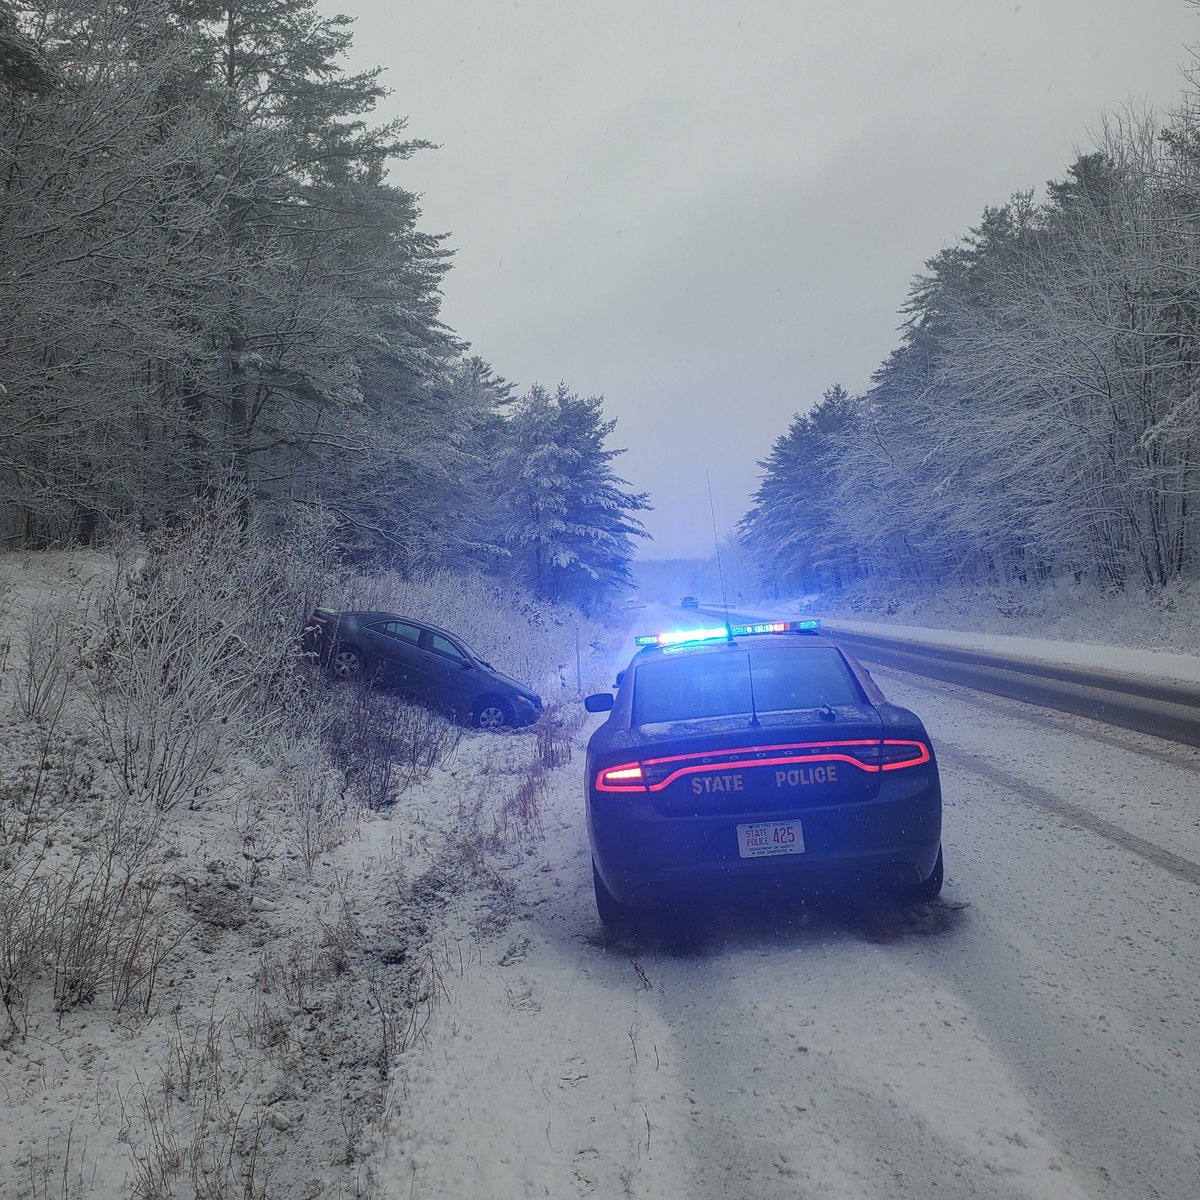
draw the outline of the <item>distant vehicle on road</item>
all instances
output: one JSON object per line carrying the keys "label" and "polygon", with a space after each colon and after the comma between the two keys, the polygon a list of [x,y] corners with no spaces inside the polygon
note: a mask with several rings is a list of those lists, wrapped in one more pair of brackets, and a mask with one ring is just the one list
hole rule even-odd
{"label": "distant vehicle on road", "polygon": [[680,601],[680,606],[684,608],[695,609],[699,608],[699,601],[697,597],[689,594],[682,597]]}
{"label": "distant vehicle on road", "polygon": [[712,895],[715,886],[759,883],[799,890],[828,886],[889,887],[912,899],[932,899],[943,887],[940,777],[928,733],[916,714],[888,702],[868,673],[821,633],[815,619],[679,631],[637,638],[640,648],[620,677],[616,692],[587,696],[586,709],[610,714],[588,743],[586,797],[596,903],[602,921],[619,922],[663,899],[694,893]]}
{"label": "distant vehicle on road", "polygon": [[369,679],[394,687],[418,701],[446,711],[482,730],[532,724],[542,715],[542,699],[530,688],[499,671],[468,647],[460,637],[443,629],[389,612],[337,612],[317,608],[309,618],[304,631],[305,650],[314,655],[336,678],[344,680]]}

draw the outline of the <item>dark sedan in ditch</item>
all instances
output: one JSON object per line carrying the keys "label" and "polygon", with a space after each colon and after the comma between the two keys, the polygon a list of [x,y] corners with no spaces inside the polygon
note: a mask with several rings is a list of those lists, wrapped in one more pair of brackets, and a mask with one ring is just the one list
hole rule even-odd
{"label": "dark sedan in ditch", "polygon": [[532,689],[493,667],[455,634],[432,625],[388,612],[338,612],[316,608],[305,625],[305,648],[336,677],[344,680],[367,679],[394,687],[413,699],[448,712],[484,730],[533,724],[542,715],[543,701]]}

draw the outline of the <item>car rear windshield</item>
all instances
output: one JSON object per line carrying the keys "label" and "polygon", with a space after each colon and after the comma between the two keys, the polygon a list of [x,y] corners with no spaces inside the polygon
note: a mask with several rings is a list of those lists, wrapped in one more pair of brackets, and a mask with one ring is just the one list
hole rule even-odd
{"label": "car rear windshield", "polygon": [[760,648],[754,652],[725,650],[659,659],[639,665],[635,678],[634,717],[636,725],[729,715],[774,712],[863,703],[863,696],[843,656],[832,646]]}

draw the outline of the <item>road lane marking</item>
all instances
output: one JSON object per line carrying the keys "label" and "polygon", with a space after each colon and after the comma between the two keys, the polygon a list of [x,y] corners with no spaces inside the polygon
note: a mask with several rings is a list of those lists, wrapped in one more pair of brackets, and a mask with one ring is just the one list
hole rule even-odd
{"label": "road lane marking", "polygon": [[1200,887],[1200,864],[1169,851],[1091,812],[1087,809],[981,759],[976,753],[940,738],[937,743],[937,753],[940,761],[961,770],[966,770],[998,784],[1034,806],[1042,808],[1069,824],[1093,833],[1196,887]]}

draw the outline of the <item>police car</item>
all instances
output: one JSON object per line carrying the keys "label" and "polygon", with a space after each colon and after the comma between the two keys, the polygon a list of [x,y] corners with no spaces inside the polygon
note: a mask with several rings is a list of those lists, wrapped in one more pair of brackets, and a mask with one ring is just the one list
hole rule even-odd
{"label": "police car", "polygon": [[586,697],[586,708],[609,716],[590,739],[587,756],[587,812],[597,909],[605,923],[624,921],[635,911],[694,892],[712,895],[716,885],[747,882],[804,890],[829,887],[891,888],[912,899],[932,899],[942,888],[940,775],[929,736],[917,715],[887,701],[869,674],[820,631],[819,620],[732,625],[646,635],[615,690]]}

